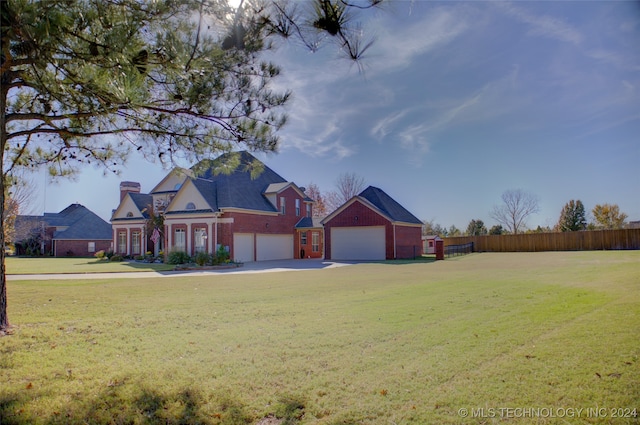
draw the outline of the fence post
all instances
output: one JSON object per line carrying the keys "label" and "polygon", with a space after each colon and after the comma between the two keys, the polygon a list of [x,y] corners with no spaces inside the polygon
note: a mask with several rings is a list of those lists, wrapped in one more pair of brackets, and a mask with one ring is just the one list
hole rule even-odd
{"label": "fence post", "polygon": [[436,237],[435,240],[435,248],[436,260],[443,260],[445,259],[444,250],[444,242],[440,237]]}

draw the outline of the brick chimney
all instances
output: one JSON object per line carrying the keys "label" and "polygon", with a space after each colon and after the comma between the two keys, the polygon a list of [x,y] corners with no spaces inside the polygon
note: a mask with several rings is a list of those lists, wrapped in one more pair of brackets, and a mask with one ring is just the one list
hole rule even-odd
{"label": "brick chimney", "polygon": [[140,193],[141,191],[141,187],[140,183],[136,182],[128,181],[124,181],[120,183],[120,201],[122,201],[123,200],[127,193]]}

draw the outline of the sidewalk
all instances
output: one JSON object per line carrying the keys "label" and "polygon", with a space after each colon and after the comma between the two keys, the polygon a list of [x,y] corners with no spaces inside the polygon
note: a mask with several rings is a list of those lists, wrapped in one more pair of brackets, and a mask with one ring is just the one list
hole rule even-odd
{"label": "sidewalk", "polygon": [[199,270],[151,272],[126,272],[104,273],[58,274],[6,275],[7,281],[34,280],[66,280],[109,279],[154,278],[205,276],[212,276],[226,274],[240,274],[297,271],[312,270],[317,270],[340,267],[356,264],[356,262],[336,262],[321,260],[308,259],[306,260],[281,260],[265,261],[246,263],[242,267],[216,270]]}

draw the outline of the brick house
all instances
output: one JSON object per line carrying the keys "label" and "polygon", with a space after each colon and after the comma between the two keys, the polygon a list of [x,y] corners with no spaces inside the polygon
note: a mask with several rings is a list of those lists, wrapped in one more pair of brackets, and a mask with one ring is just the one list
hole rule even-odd
{"label": "brick house", "polygon": [[323,220],[325,240],[325,258],[335,260],[376,260],[413,258],[422,254],[422,222],[382,190],[373,186],[369,186],[358,195],[352,198]]}
{"label": "brick house", "polygon": [[[228,250],[232,259],[245,262],[280,259],[322,257],[322,227],[313,227],[319,223],[312,221],[313,201],[305,195],[304,190],[292,182],[287,181],[249,153],[243,152],[224,154],[214,160],[202,161],[190,169],[174,169],[147,194],[141,194],[137,183],[125,182],[121,185],[121,201],[112,218],[114,252],[129,255],[150,251],[157,255],[162,248],[167,253],[173,251],[183,251],[190,255],[204,251],[212,254],[221,246]],[[161,228],[156,228],[160,237],[155,245],[150,245],[152,231],[145,228],[151,213],[156,216],[162,215],[164,222]]]}
{"label": "brick house", "polygon": [[57,257],[66,256],[92,256],[98,251],[102,250],[106,251],[111,250],[112,238],[111,225],[81,204],[73,204],[58,213],[45,213],[41,216],[17,216],[15,226],[16,230],[15,243],[18,255],[38,252],[44,255],[52,255]]}

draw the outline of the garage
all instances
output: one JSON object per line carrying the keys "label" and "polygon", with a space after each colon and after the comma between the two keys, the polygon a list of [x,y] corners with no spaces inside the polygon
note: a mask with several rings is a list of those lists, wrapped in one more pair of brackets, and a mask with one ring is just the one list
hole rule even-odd
{"label": "garage", "polygon": [[234,251],[233,256],[235,261],[244,262],[254,262],[254,233],[234,233],[233,238],[233,249]]}
{"label": "garage", "polygon": [[256,234],[257,261],[288,259],[293,259],[293,235]]}
{"label": "garage", "polygon": [[383,260],[386,258],[385,237],[385,226],[368,226],[366,227],[337,227],[331,228],[331,258],[338,260]]}

